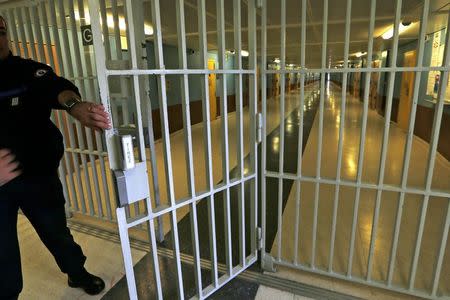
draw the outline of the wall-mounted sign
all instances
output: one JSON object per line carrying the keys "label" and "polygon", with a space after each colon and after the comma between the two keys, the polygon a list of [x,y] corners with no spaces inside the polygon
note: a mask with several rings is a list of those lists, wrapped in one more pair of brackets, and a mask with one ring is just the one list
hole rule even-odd
{"label": "wall-mounted sign", "polygon": [[80,27],[82,36],[82,41],[84,46],[86,46],[93,45],[93,37],[92,32],[91,25],[85,25]]}

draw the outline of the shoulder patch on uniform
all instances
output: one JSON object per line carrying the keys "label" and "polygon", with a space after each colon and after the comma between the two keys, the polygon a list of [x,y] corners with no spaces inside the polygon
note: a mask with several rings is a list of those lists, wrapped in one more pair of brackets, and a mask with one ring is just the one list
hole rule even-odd
{"label": "shoulder patch on uniform", "polygon": [[38,69],[35,73],[35,77],[39,77],[37,78],[41,77],[47,73],[49,71],[46,69]]}
{"label": "shoulder patch on uniform", "polygon": [[18,106],[19,104],[19,98],[17,97],[15,97],[11,99],[11,106]]}

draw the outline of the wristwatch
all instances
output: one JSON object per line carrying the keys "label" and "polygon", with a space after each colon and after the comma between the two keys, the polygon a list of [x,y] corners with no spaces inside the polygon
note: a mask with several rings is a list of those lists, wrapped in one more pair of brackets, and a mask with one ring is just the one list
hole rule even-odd
{"label": "wristwatch", "polygon": [[82,100],[78,98],[74,97],[70,98],[62,104],[62,105],[67,112],[71,112],[69,111],[77,104],[82,102]]}

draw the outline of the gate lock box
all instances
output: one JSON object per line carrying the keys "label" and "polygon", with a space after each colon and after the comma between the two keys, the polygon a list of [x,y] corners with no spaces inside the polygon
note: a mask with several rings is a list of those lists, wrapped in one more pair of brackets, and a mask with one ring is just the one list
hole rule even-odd
{"label": "gate lock box", "polygon": [[146,163],[144,162],[135,162],[134,154],[133,137],[130,135],[117,135],[121,156],[121,170],[114,170],[116,180],[119,202],[118,204],[120,208],[146,198],[150,196]]}

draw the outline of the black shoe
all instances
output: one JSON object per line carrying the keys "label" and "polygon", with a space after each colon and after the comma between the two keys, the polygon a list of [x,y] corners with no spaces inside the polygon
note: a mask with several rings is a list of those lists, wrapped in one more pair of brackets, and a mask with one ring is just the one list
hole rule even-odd
{"label": "black shoe", "polygon": [[82,288],[87,294],[92,295],[96,295],[100,293],[104,290],[105,286],[104,282],[101,278],[91,274],[86,271],[84,271],[82,275],[76,276],[69,276],[68,279],[68,285],[73,288]]}

